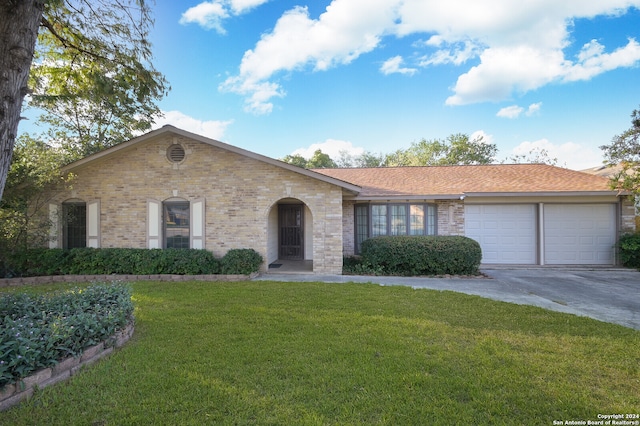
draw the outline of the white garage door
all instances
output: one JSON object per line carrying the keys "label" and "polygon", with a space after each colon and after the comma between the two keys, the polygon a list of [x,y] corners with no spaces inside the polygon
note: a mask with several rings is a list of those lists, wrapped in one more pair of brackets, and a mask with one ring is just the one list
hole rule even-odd
{"label": "white garage door", "polygon": [[528,204],[524,205],[465,205],[465,235],[479,242],[482,249],[482,263],[489,264],[533,264],[537,263],[536,254],[536,205]]}
{"label": "white garage door", "polygon": [[544,204],[544,231],[545,239],[544,248],[545,264],[614,264],[614,249],[616,230],[615,211],[615,205],[609,204],[592,204],[560,205]]}

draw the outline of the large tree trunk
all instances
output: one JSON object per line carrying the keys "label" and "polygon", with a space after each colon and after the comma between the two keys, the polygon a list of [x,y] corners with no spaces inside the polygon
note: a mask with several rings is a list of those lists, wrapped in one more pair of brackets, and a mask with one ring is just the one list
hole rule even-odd
{"label": "large tree trunk", "polygon": [[11,161],[21,112],[23,99],[28,92],[27,83],[34,52],[39,27],[42,17],[45,0],[0,0],[0,199],[1,201]]}

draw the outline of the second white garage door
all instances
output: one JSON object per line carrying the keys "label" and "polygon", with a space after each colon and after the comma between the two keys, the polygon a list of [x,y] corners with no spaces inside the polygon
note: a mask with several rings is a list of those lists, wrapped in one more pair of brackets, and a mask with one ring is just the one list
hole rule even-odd
{"label": "second white garage door", "polygon": [[615,211],[615,204],[588,204],[562,205],[544,204],[544,248],[545,264],[579,264],[608,265],[614,263],[614,249],[616,230]]}
{"label": "second white garage door", "polygon": [[536,204],[523,204],[521,205],[465,205],[465,235],[479,242],[482,250],[482,263],[489,264],[533,264],[537,263],[536,250]]}

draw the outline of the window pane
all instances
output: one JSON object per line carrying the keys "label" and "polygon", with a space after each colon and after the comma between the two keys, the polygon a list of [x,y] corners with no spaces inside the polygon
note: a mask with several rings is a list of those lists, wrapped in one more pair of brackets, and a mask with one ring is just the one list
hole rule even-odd
{"label": "window pane", "polygon": [[69,203],[67,204],[63,204],[63,248],[67,249],[78,248],[82,248],[86,247],[86,204],[82,203]]}
{"label": "window pane", "polygon": [[406,205],[391,205],[391,235],[407,235],[407,212]]}
{"label": "window pane", "polygon": [[356,248],[355,246],[356,253],[359,253],[362,242],[368,238],[368,217],[369,205],[360,205],[356,207]]}
{"label": "window pane", "polygon": [[384,235],[387,235],[387,205],[373,205],[372,208],[372,237]]}
{"label": "window pane", "polygon": [[164,207],[165,243],[165,248],[190,248],[190,226],[189,221],[190,215],[188,202],[170,202],[168,203],[164,203]]}
{"label": "window pane", "polygon": [[424,205],[410,205],[410,235],[425,235],[425,220]]}
{"label": "window pane", "polygon": [[428,205],[427,208],[427,235],[435,235],[436,233],[436,206],[432,205]]}

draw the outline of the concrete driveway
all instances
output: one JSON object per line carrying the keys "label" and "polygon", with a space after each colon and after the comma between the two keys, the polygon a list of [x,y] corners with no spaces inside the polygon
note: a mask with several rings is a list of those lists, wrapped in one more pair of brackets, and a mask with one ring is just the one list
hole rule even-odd
{"label": "concrete driveway", "polygon": [[613,268],[519,268],[481,269],[488,278],[431,278],[352,276],[304,274],[264,274],[255,280],[290,281],[357,282],[369,282],[381,285],[401,285],[420,288],[455,291],[484,297],[500,301],[537,306],[547,309],[589,317],[602,321],[613,323],[640,330],[640,272],[633,270]]}

